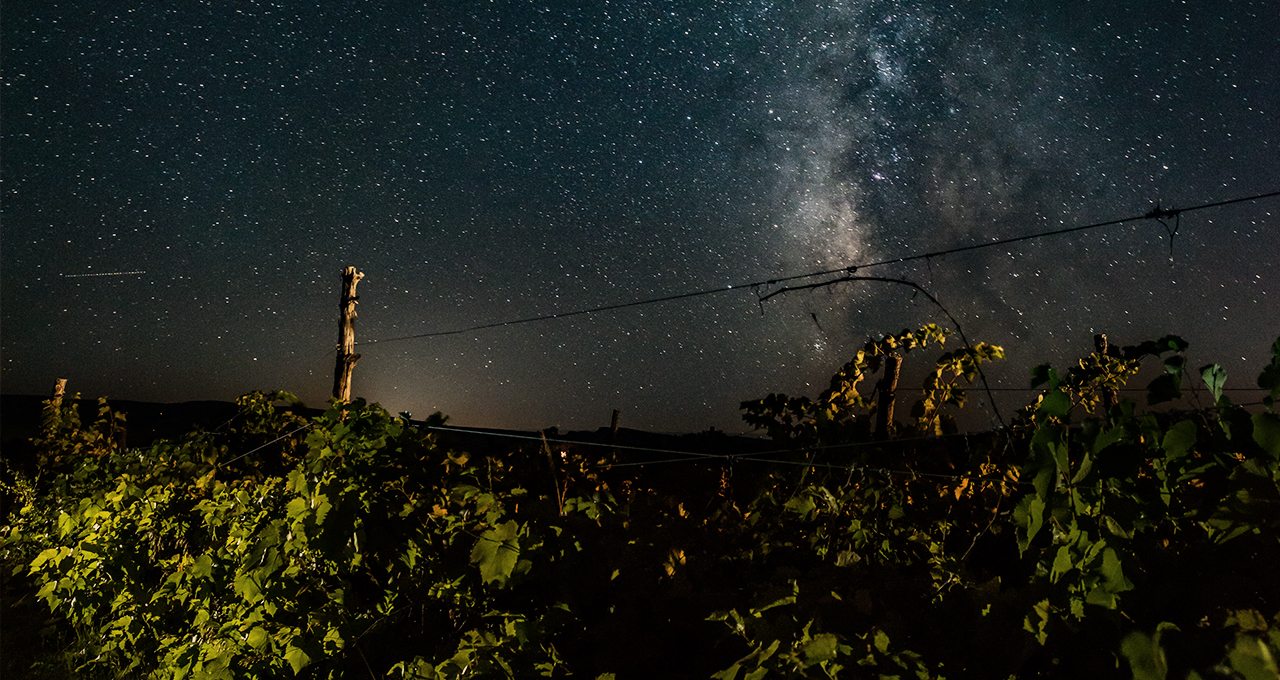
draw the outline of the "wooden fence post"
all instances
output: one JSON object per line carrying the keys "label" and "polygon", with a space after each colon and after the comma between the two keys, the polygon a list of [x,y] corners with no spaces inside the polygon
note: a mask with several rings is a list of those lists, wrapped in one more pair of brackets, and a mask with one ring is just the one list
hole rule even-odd
{"label": "wooden fence post", "polygon": [[[1104,357],[1110,356],[1113,354],[1110,349],[1108,337],[1105,333],[1099,333],[1094,336],[1095,353],[1099,355],[1099,361],[1105,361]],[[1117,401],[1118,396],[1113,390],[1103,390],[1102,399],[1103,412],[1108,413]]]}
{"label": "wooden fence post", "polygon": [[340,303],[339,338],[337,352],[332,396],[337,401],[345,403],[350,401],[353,370],[361,355],[355,353],[355,336],[354,321],[357,315],[356,310],[358,299],[356,292],[357,285],[365,275],[353,266],[348,266],[343,270]]}
{"label": "wooden fence post", "polygon": [[52,406],[56,409],[61,407],[65,392],[68,379],[60,377],[56,379],[52,392],[50,400]]}
{"label": "wooden fence post", "polygon": [[896,397],[896,390],[900,376],[902,361],[902,355],[895,352],[885,355],[884,373],[879,385],[876,432],[877,439],[888,439],[891,435]]}

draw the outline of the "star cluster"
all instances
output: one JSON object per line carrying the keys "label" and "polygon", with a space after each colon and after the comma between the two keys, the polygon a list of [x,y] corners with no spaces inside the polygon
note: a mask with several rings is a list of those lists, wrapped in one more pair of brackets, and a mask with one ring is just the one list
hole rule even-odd
{"label": "star cluster", "polygon": [[[255,388],[288,388],[319,404],[328,394],[340,267],[363,269],[358,341],[395,337],[752,281],[1142,213],[1158,201],[1175,207],[1280,188],[1277,8],[1273,2],[962,3],[856,0],[841,2],[618,2],[320,3],[308,6],[249,0],[235,3],[21,3],[4,8],[0,136],[3,379],[5,392],[42,392],[60,374],[85,393],[158,400],[225,398]],[[772,391],[813,392],[865,337],[943,317],[909,290],[847,284],[771,298],[750,290],[460,335],[366,345],[356,373],[356,392],[395,411],[444,411],[463,424],[596,426],[621,407],[627,425],[672,430],[738,428],[737,402]],[[975,337],[1007,345],[1011,357],[995,378],[1018,387],[1031,363],[1069,360],[1103,330],[1124,343],[1175,332],[1192,341],[1192,353],[1251,377],[1280,327],[1279,232],[1274,201],[1187,214],[1173,237],[1154,221],[867,271],[916,281],[933,292]]]}

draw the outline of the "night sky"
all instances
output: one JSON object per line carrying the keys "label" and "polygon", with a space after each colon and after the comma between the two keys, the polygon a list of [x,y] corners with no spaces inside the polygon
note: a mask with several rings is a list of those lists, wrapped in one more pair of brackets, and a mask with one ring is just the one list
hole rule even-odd
{"label": "night sky", "polygon": [[[364,270],[357,340],[395,337],[721,286],[1115,218],[1280,189],[1280,6],[1273,0],[1170,2],[585,2],[277,3],[5,2],[0,17],[0,248],[3,391],[43,394],[60,375],[88,396],[170,401],[229,398],[254,388],[286,388],[322,405],[331,385],[340,269],[350,263]],[[440,409],[463,425],[597,427],[618,407],[625,425],[668,431],[742,429],[737,402],[773,391],[814,394],[866,337],[945,317],[906,288],[860,283],[757,299],[764,291],[738,290],[696,299],[460,335],[366,345],[355,375],[356,394],[420,416]],[[1087,353],[1096,331],[1124,344],[1175,332],[1190,341],[1192,365],[1220,360],[1235,387],[1251,386],[1280,327],[1280,199],[1185,214],[1174,242],[1154,220],[864,272],[909,278],[935,293],[974,338],[1005,344],[1010,359],[991,375],[997,384],[1024,388],[1029,366]]]}

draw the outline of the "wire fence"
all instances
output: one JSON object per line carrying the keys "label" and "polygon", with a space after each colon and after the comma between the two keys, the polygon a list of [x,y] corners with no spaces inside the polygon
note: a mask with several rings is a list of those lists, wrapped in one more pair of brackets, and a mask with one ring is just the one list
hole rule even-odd
{"label": "wire fence", "polygon": [[[932,270],[933,260],[955,254],[1018,244],[1029,241],[1152,220],[1164,226],[1171,238],[1177,232],[1165,220],[1180,220],[1182,214],[1280,197],[1279,190],[1198,204],[1179,208],[1163,208],[1158,203],[1148,212],[1075,226],[959,245],[936,250],[912,253],[885,259],[849,264],[841,267],[787,275],[723,286],[577,309],[559,311],[443,330],[358,341],[356,345],[362,347],[412,340],[475,333],[480,331],[595,314],[649,305],[686,300],[740,290],[752,291],[761,303],[786,292],[860,281],[884,282],[910,286],[933,301],[951,321],[964,340],[959,321],[931,294],[917,283],[894,277],[855,275],[858,271],[924,260]],[[611,466],[622,467],[697,461],[740,461],[818,467],[832,465],[764,457],[795,453],[796,449],[776,449],[760,452],[721,454],[562,439],[514,433],[451,427],[428,427],[438,431],[580,447],[600,446],[615,451],[654,453],[668,456],[660,460],[614,462]],[[991,392],[1036,392],[1038,387],[988,386],[979,366],[979,371],[993,416],[1007,435],[1007,428]],[[846,450],[871,446],[885,446],[888,442],[873,441],[810,447],[801,451]],[[223,463],[230,464],[309,427],[303,426]],[[1264,393],[1262,388],[1231,387],[1222,389],[1229,392]],[[133,271],[77,274],[68,276],[136,275]],[[925,474],[917,472],[866,467],[894,474]],[[840,278],[802,284],[796,282],[831,276]],[[1118,392],[1141,392],[1144,388],[1124,388]],[[899,446],[912,438],[888,440]],[[1253,406],[1264,402],[1255,401],[1238,405]],[[955,479],[972,478],[968,476],[950,476]]]}
{"label": "wire fence", "polygon": [[[552,444],[561,447],[602,449],[611,454],[628,453],[648,453],[661,454],[667,457],[635,461],[602,461],[589,466],[598,471],[678,464],[714,464],[731,467],[738,464],[749,464],[835,471],[851,474],[858,472],[915,479],[934,480],[947,483],[974,482],[997,483],[1008,486],[1025,487],[1031,484],[1014,477],[975,473],[926,471],[907,467],[893,467],[856,461],[832,462],[815,460],[818,453],[872,449],[891,450],[898,453],[913,445],[964,439],[966,452],[970,451],[972,440],[986,436],[967,433],[951,433],[939,435],[925,435],[819,445],[801,445],[757,451],[738,451],[715,453],[659,447],[651,447],[555,437],[542,435],[421,424],[421,429],[437,433],[449,433],[535,443],[549,452]],[[307,422],[247,451],[215,464],[221,469],[315,426],[315,422]],[[808,460],[794,460],[779,456],[804,455]],[[218,433],[233,421],[234,417],[213,430]],[[1006,444],[1012,445],[1012,434],[1006,431]],[[1195,409],[1198,413],[1210,411],[1215,407]],[[1236,406],[1250,406],[1264,403],[1260,401],[1255,404],[1236,404]],[[989,433],[994,442],[996,433]]]}
{"label": "wire fence", "polygon": [[1179,218],[1182,214],[1280,197],[1280,190],[1197,204],[1180,208],[1163,208],[1158,203],[1148,212],[1081,225],[953,246],[936,250],[911,253],[886,259],[848,264],[840,267],[774,277],[710,288],[583,308],[552,312],[491,322],[473,324],[463,327],[357,341],[356,346],[365,346],[472,333],[487,330],[595,314],[745,290],[756,291],[758,297],[767,298],[779,292],[759,293],[762,289],[798,281],[840,274],[851,274],[864,270],[924,260],[932,266],[932,260],[951,255],[1004,246],[1010,246],[1029,241],[1151,220],[1164,224],[1165,219]]}
{"label": "wire fence", "polygon": [[[681,301],[740,290],[752,291],[763,308],[763,302],[785,293],[860,281],[896,284],[910,287],[933,302],[949,320],[964,344],[970,346],[959,320],[931,293],[916,282],[897,277],[859,275],[861,271],[924,260],[932,273],[934,260],[952,255],[999,247],[1011,247],[1024,242],[1130,224],[1143,221],[1154,221],[1163,226],[1170,239],[1170,249],[1178,226],[1170,226],[1169,219],[1179,225],[1183,214],[1280,197],[1280,190],[1262,193],[1194,204],[1179,208],[1164,208],[1158,203],[1147,212],[1074,226],[958,245],[935,250],[914,252],[890,258],[849,264],[841,267],[779,276],[717,287],[568,310],[558,311],[435,331],[363,340],[354,344],[360,348],[418,339],[434,338],[477,333],[481,331],[591,315],[656,304]],[[994,393],[1013,391],[1017,388],[995,388],[991,386],[981,365],[976,366],[994,429],[1005,430],[1006,423]],[[827,279],[802,284],[815,279]]]}

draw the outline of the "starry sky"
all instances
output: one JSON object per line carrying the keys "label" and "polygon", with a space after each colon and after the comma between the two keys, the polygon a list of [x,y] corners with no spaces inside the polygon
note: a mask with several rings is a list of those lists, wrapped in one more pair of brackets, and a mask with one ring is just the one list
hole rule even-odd
{"label": "starry sky", "polygon": [[[729,285],[1115,218],[1280,189],[1280,7],[1273,0],[1100,2],[712,1],[281,3],[260,1],[75,3],[5,2],[0,19],[0,376],[5,393],[44,393],[59,375],[87,395],[163,401],[227,399],[252,389],[285,388],[321,405],[331,388],[340,269],[350,263],[363,270],[357,340],[390,338]],[[446,412],[458,425],[597,427],[621,408],[624,425],[665,431],[742,430],[737,402],[775,391],[813,394],[866,337],[944,318],[929,302],[902,287],[857,283],[757,299],[766,291],[739,289],[699,298],[494,330],[362,346],[354,392],[395,411]],[[1268,200],[1185,214],[1173,241],[1154,220],[864,271],[911,279],[933,292],[975,338],[1003,344],[1010,358],[990,375],[997,385],[1025,387],[1028,367],[1047,360],[1063,365],[1090,348],[1095,331],[1125,344],[1176,332],[1191,342],[1191,361],[1224,363],[1233,386],[1250,387],[1280,326],[1280,201]]]}

